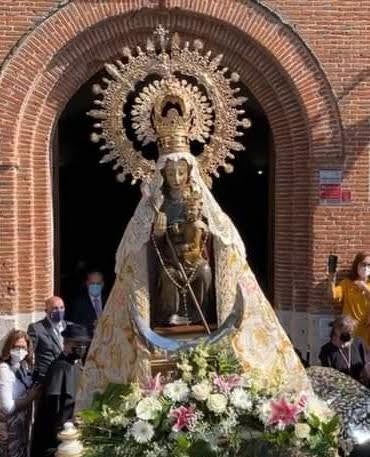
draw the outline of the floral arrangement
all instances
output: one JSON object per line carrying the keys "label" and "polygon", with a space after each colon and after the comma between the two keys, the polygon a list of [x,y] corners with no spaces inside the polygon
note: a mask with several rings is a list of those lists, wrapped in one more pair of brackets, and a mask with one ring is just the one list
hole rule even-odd
{"label": "floral arrangement", "polygon": [[[164,378],[159,374],[142,385],[133,383],[129,385],[110,385],[104,393],[95,397],[92,407],[80,413],[82,434],[86,449],[84,457],[229,457],[253,455],[257,446],[261,446],[261,455],[293,455],[298,449],[299,455],[311,455],[317,457],[335,457],[338,445],[339,423],[326,404],[315,397],[304,393],[296,394],[275,395],[258,387],[257,383],[242,373],[239,363],[227,348],[218,346],[198,346],[197,348],[181,355],[177,365],[178,370],[175,375]],[[275,449],[275,454],[269,454],[263,448],[264,444],[266,449]]]}

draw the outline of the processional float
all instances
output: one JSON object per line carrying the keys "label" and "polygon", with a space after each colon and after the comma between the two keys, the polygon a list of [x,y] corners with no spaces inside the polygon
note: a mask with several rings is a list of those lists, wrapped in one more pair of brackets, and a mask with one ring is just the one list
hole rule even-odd
{"label": "processional float", "polygon": [[[201,40],[182,43],[178,34],[171,35],[160,25],[144,48],[138,46],[134,52],[126,47],[122,50],[123,57],[105,65],[107,76],[93,87],[96,107],[88,113],[95,121],[92,139],[105,154],[101,163],[112,162],[120,181],[131,178],[132,185],[141,180],[142,197],[125,231],[116,255],[116,280],[102,317],[98,323],[83,373],[77,408],[88,407],[95,392],[102,392],[109,383],[125,383],[146,378],[159,359],[170,366],[173,356],[184,350],[202,343],[212,343],[227,336],[235,356],[239,359],[245,375],[262,378],[267,388],[272,387],[278,392],[313,392],[312,383],[316,392],[331,403],[346,425],[341,437],[352,446],[368,440],[370,432],[368,405],[363,396],[358,397],[358,407],[354,415],[349,413],[348,407],[354,400],[356,384],[346,379],[344,391],[330,390],[320,369],[313,370],[310,377],[301,364],[290,341],[261,290],[246,260],[244,245],[236,228],[219,206],[210,192],[213,177],[218,177],[221,168],[230,173],[233,169],[231,162],[234,153],[245,149],[240,139],[250,124],[243,107],[247,100],[239,95],[238,74],[221,66],[222,56],[204,52]],[[194,327],[203,329],[200,337],[179,336],[179,330]],[[340,384],[343,378],[330,372],[329,378]],[[156,159],[147,157],[154,149],[157,155]],[[191,154],[195,147],[197,155]]]}

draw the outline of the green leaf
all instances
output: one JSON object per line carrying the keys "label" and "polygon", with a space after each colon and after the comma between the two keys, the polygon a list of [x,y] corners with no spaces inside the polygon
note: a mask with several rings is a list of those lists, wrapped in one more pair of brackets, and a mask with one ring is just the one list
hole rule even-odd
{"label": "green leaf", "polygon": [[191,446],[189,450],[189,456],[192,457],[217,457],[217,451],[213,449],[212,448],[209,442],[203,440],[199,440],[199,441],[194,442]]}
{"label": "green leaf", "polygon": [[121,401],[121,395],[127,395],[133,388],[129,385],[109,383],[108,385],[103,393],[97,392],[94,393],[91,407],[89,409],[97,411],[101,411],[104,404],[110,406],[108,407],[114,408],[118,406]]}
{"label": "green leaf", "polygon": [[100,412],[94,409],[87,409],[79,412],[78,415],[84,422],[86,424],[93,424],[101,418]]}
{"label": "green leaf", "polygon": [[320,419],[315,415],[314,414],[310,414],[308,418],[308,422],[311,427],[311,428],[316,429],[320,429],[322,423]]}
{"label": "green leaf", "polygon": [[92,404],[90,409],[95,410],[101,410],[103,401],[103,394],[99,392],[95,392],[93,396]]}
{"label": "green leaf", "polygon": [[190,446],[190,442],[185,434],[179,434],[176,438],[176,446],[179,450],[184,451],[188,450]]}
{"label": "green leaf", "polygon": [[325,435],[330,435],[337,431],[337,428],[338,430],[340,424],[340,420],[338,416],[334,416],[329,422],[325,423],[322,424],[322,430]]}

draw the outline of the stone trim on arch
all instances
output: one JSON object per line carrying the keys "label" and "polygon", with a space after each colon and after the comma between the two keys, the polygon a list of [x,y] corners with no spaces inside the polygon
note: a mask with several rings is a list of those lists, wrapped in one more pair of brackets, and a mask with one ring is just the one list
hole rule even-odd
{"label": "stone trim on arch", "polygon": [[[324,155],[338,157],[341,153],[342,142],[340,120],[333,95],[317,62],[305,48],[304,43],[268,10],[254,2],[237,3],[231,0],[213,1],[168,0],[164,1],[119,1],[107,0],[103,3],[70,2],[43,22],[22,41],[4,67],[0,76],[0,110],[2,146],[1,164],[7,167],[3,175],[7,197],[2,203],[6,216],[0,249],[2,283],[0,287],[1,313],[24,312],[42,308],[44,298],[52,293],[53,279],[53,239],[50,156],[53,127],[67,100],[82,83],[98,69],[102,61],[116,54],[120,43],[111,38],[115,31],[127,40],[136,32],[144,35],[155,23],[178,20],[183,30],[191,34],[207,35],[213,29],[221,28],[217,41],[233,54],[230,64],[237,64],[239,58],[245,68],[243,80],[250,88],[265,110],[272,127],[277,154],[283,163],[277,163],[277,189],[284,204],[276,213],[276,222],[281,235],[276,241],[276,248],[282,257],[279,267],[278,301],[284,305],[293,299],[304,306],[304,288],[300,289],[299,296],[288,289],[291,282],[292,261],[292,229],[299,229],[310,220],[307,211],[292,223],[290,210],[297,211],[309,203],[311,176],[307,160]],[[293,247],[309,255],[309,233],[293,240]],[[91,40],[92,36],[105,43],[105,52],[100,56],[94,51]],[[294,200],[295,193],[299,194],[300,179],[304,180],[303,186],[307,193],[303,199]],[[291,187],[290,175],[296,176]],[[292,196],[285,195],[292,186]]]}

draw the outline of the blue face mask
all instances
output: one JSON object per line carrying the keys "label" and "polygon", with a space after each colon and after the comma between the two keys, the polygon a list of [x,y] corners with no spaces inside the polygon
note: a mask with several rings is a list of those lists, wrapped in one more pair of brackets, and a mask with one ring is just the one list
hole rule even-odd
{"label": "blue face mask", "polygon": [[103,286],[102,284],[94,283],[88,285],[88,292],[90,296],[96,297],[100,296],[102,292]]}
{"label": "blue face mask", "polygon": [[65,311],[61,310],[56,310],[51,312],[50,312],[49,316],[51,321],[54,323],[58,323],[64,320]]}

